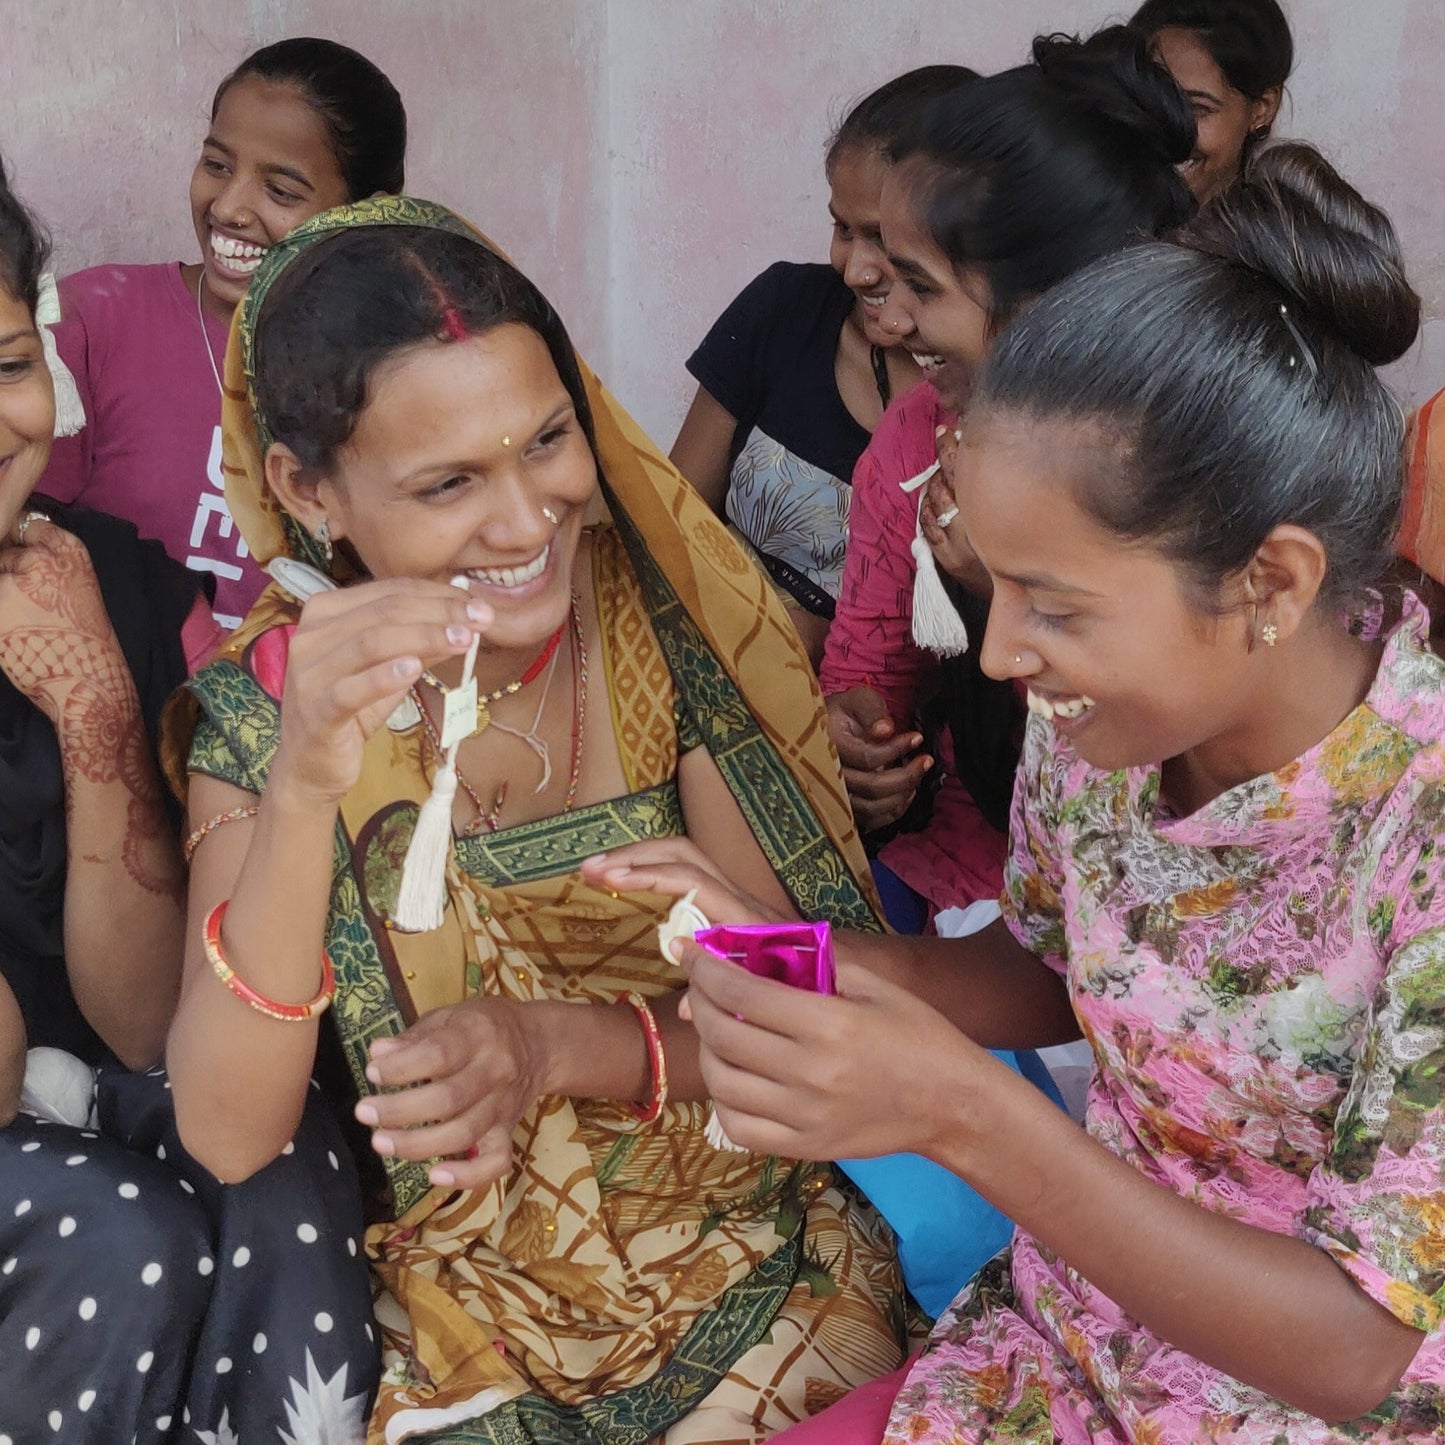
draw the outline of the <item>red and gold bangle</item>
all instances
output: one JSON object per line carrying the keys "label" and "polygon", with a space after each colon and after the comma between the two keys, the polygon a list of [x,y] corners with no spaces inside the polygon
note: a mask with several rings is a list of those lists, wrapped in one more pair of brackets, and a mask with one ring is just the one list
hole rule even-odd
{"label": "red and gold bangle", "polygon": [[334,968],[328,954],[323,949],[321,987],[315,998],[303,1004],[295,1005],[276,1002],[258,993],[238,977],[224,957],[221,939],[221,927],[230,900],[221,900],[209,913],[203,926],[203,939],[206,956],[218,979],[234,994],[249,1006],[268,1017],[287,1022],[301,1022],[317,1017],[327,1009],[333,1001],[335,990]]}
{"label": "red and gold bangle", "polygon": [[646,1105],[634,1104],[632,1109],[641,1123],[652,1123],[659,1117],[668,1099],[668,1079],[665,1052],[661,1033],[650,1005],[641,995],[634,992],[626,995],[626,1002],[635,1012],[641,1025],[647,1046],[652,1084],[650,1098]]}

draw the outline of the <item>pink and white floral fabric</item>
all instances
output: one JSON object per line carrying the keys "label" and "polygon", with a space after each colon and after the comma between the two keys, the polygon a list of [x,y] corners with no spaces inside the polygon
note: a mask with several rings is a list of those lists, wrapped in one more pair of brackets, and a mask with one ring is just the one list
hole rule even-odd
{"label": "pink and white floral fabric", "polygon": [[1321,743],[1279,771],[1237,786],[1186,818],[1161,806],[1157,768],[1104,773],[1088,766],[1039,718],[1031,718],[1015,803],[1004,912],[1016,937],[1064,976],[1096,1061],[1085,1121],[1090,1134],[1151,1179],[1202,1206],[1326,1250],[1371,1298],[1423,1334],[1420,1349],[1396,1392],[1368,1417],[1329,1425],[1243,1385],[1163,1342],[1022,1231],[943,1317],[893,1406],[886,1441],[922,1445],[986,1440],[1321,1445],[1328,1441],[1422,1442],[1445,1439],[1445,663],[1424,650],[1425,617],[1413,604],[1389,637],[1369,696]]}

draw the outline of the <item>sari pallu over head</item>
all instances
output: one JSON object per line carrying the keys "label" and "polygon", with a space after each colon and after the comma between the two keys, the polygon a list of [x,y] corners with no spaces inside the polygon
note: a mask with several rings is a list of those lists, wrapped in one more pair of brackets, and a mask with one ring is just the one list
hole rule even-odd
{"label": "sari pallu over head", "polygon": [[[585,884],[575,870],[585,856],[632,839],[682,830],[672,773],[679,739],[708,748],[766,855],[804,916],[876,929],[876,907],[810,667],[781,604],[710,511],[581,362],[603,496],[621,544],[599,536],[596,552],[621,575],[597,577],[599,616],[634,641],[613,650],[608,703],[633,790],[628,797],[456,844],[448,868],[449,911],[439,931],[407,936],[387,926],[402,859],[429,782],[419,732],[380,731],[368,744],[362,779],[340,808],[327,942],[339,983],[333,1018],[358,1092],[371,1040],[399,1032],[421,1014],[476,994],[612,1003],[630,990],[661,995],[684,981],[658,954],[654,926],[668,904],[655,896],[614,898]],[[373,1438],[390,1440],[466,1420],[469,1439],[647,1440],[690,1409],[764,1333],[799,1272],[801,1221],[826,1181],[809,1166],[713,1151],[703,1138],[704,1106],[669,1105],[658,1125],[639,1127],[627,1106],[545,1098],[526,1112],[515,1136],[513,1175],[484,1192],[430,1189],[422,1166],[387,1160],[391,1220],[370,1230],[367,1248],[386,1290],[377,1310],[396,1354],[373,1423]],[[270,439],[251,387],[257,322],[272,284],[291,262],[337,232],[370,226],[441,228],[490,244],[446,210],[409,198],[377,198],[316,216],[267,253],[237,314],[227,355],[223,419],[227,504],[260,563],[284,556],[323,566],[311,538],[282,510],[264,482],[263,458]],[[260,793],[276,746],[286,643],[301,606],[274,582],[172,718],[170,767],[181,784],[186,765]]]}

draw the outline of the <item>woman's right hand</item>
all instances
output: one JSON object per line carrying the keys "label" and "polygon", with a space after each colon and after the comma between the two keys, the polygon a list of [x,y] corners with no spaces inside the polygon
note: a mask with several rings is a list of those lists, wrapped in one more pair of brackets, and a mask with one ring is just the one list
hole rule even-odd
{"label": "woman's right hand", "polygon": [[830,734],[842,764],[844,780],[859,828],[866,833],[891,825],[907,810],[925,774],[933,765],[933,758],[917,751],[924,740],[919,732],[898,732],[880,692],[868,686],[859,686],[828,696],[826,703]]}
{"label": "woman's right hand", "polygon": [[283,777],[287,788],[333,806],[341,801],[360,776],[364,744],[389,716],[427,665],[465,653],[474,635],[493,621],[491,608],[446,583],[413,579],[386,579],[320,594],[308,600],[289,643],[281,710],[281,738],[271,777]]}

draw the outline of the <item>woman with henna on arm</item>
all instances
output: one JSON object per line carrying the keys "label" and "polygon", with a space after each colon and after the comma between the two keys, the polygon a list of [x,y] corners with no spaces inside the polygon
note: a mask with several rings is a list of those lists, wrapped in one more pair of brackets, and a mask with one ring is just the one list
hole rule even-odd
{"label": "woman with henna on arm", "polygon": [[[231,1426],[254,1422],[261,1436],[302,1418],[336,1429],[356,1420],[375,1352],[364,1334],[369,1303],[364,1267],[353,1254],[358,1196],[316,1141],[243,1191],[224,1191],[178,1147],[160,1058],[180,987],[186,892],[178,815],[162,786],[154,748],[164,702],[186,676],[187,657],[208,652],[215,632],[196,577],[126,522],[31,494],[46,465],[54,422],[53,389],[34,315],[46,245],[31,218],[0,180],[0,1231],[0,1441],[58,1439],[85,1445],[177,1439],[185,1421],[203,1438],[232,1439]],[[329,1333],[354,1344],[361,1398],[351,1402],[323,1343]],[[326,1389],[299,1333],[324,1311],[334,1321],[314,1344]],[[298,1210],[315,1211],[310,1243],[297,1238]],[[283,1246],[294,1253],[290,1276],[267,1268]]]}

